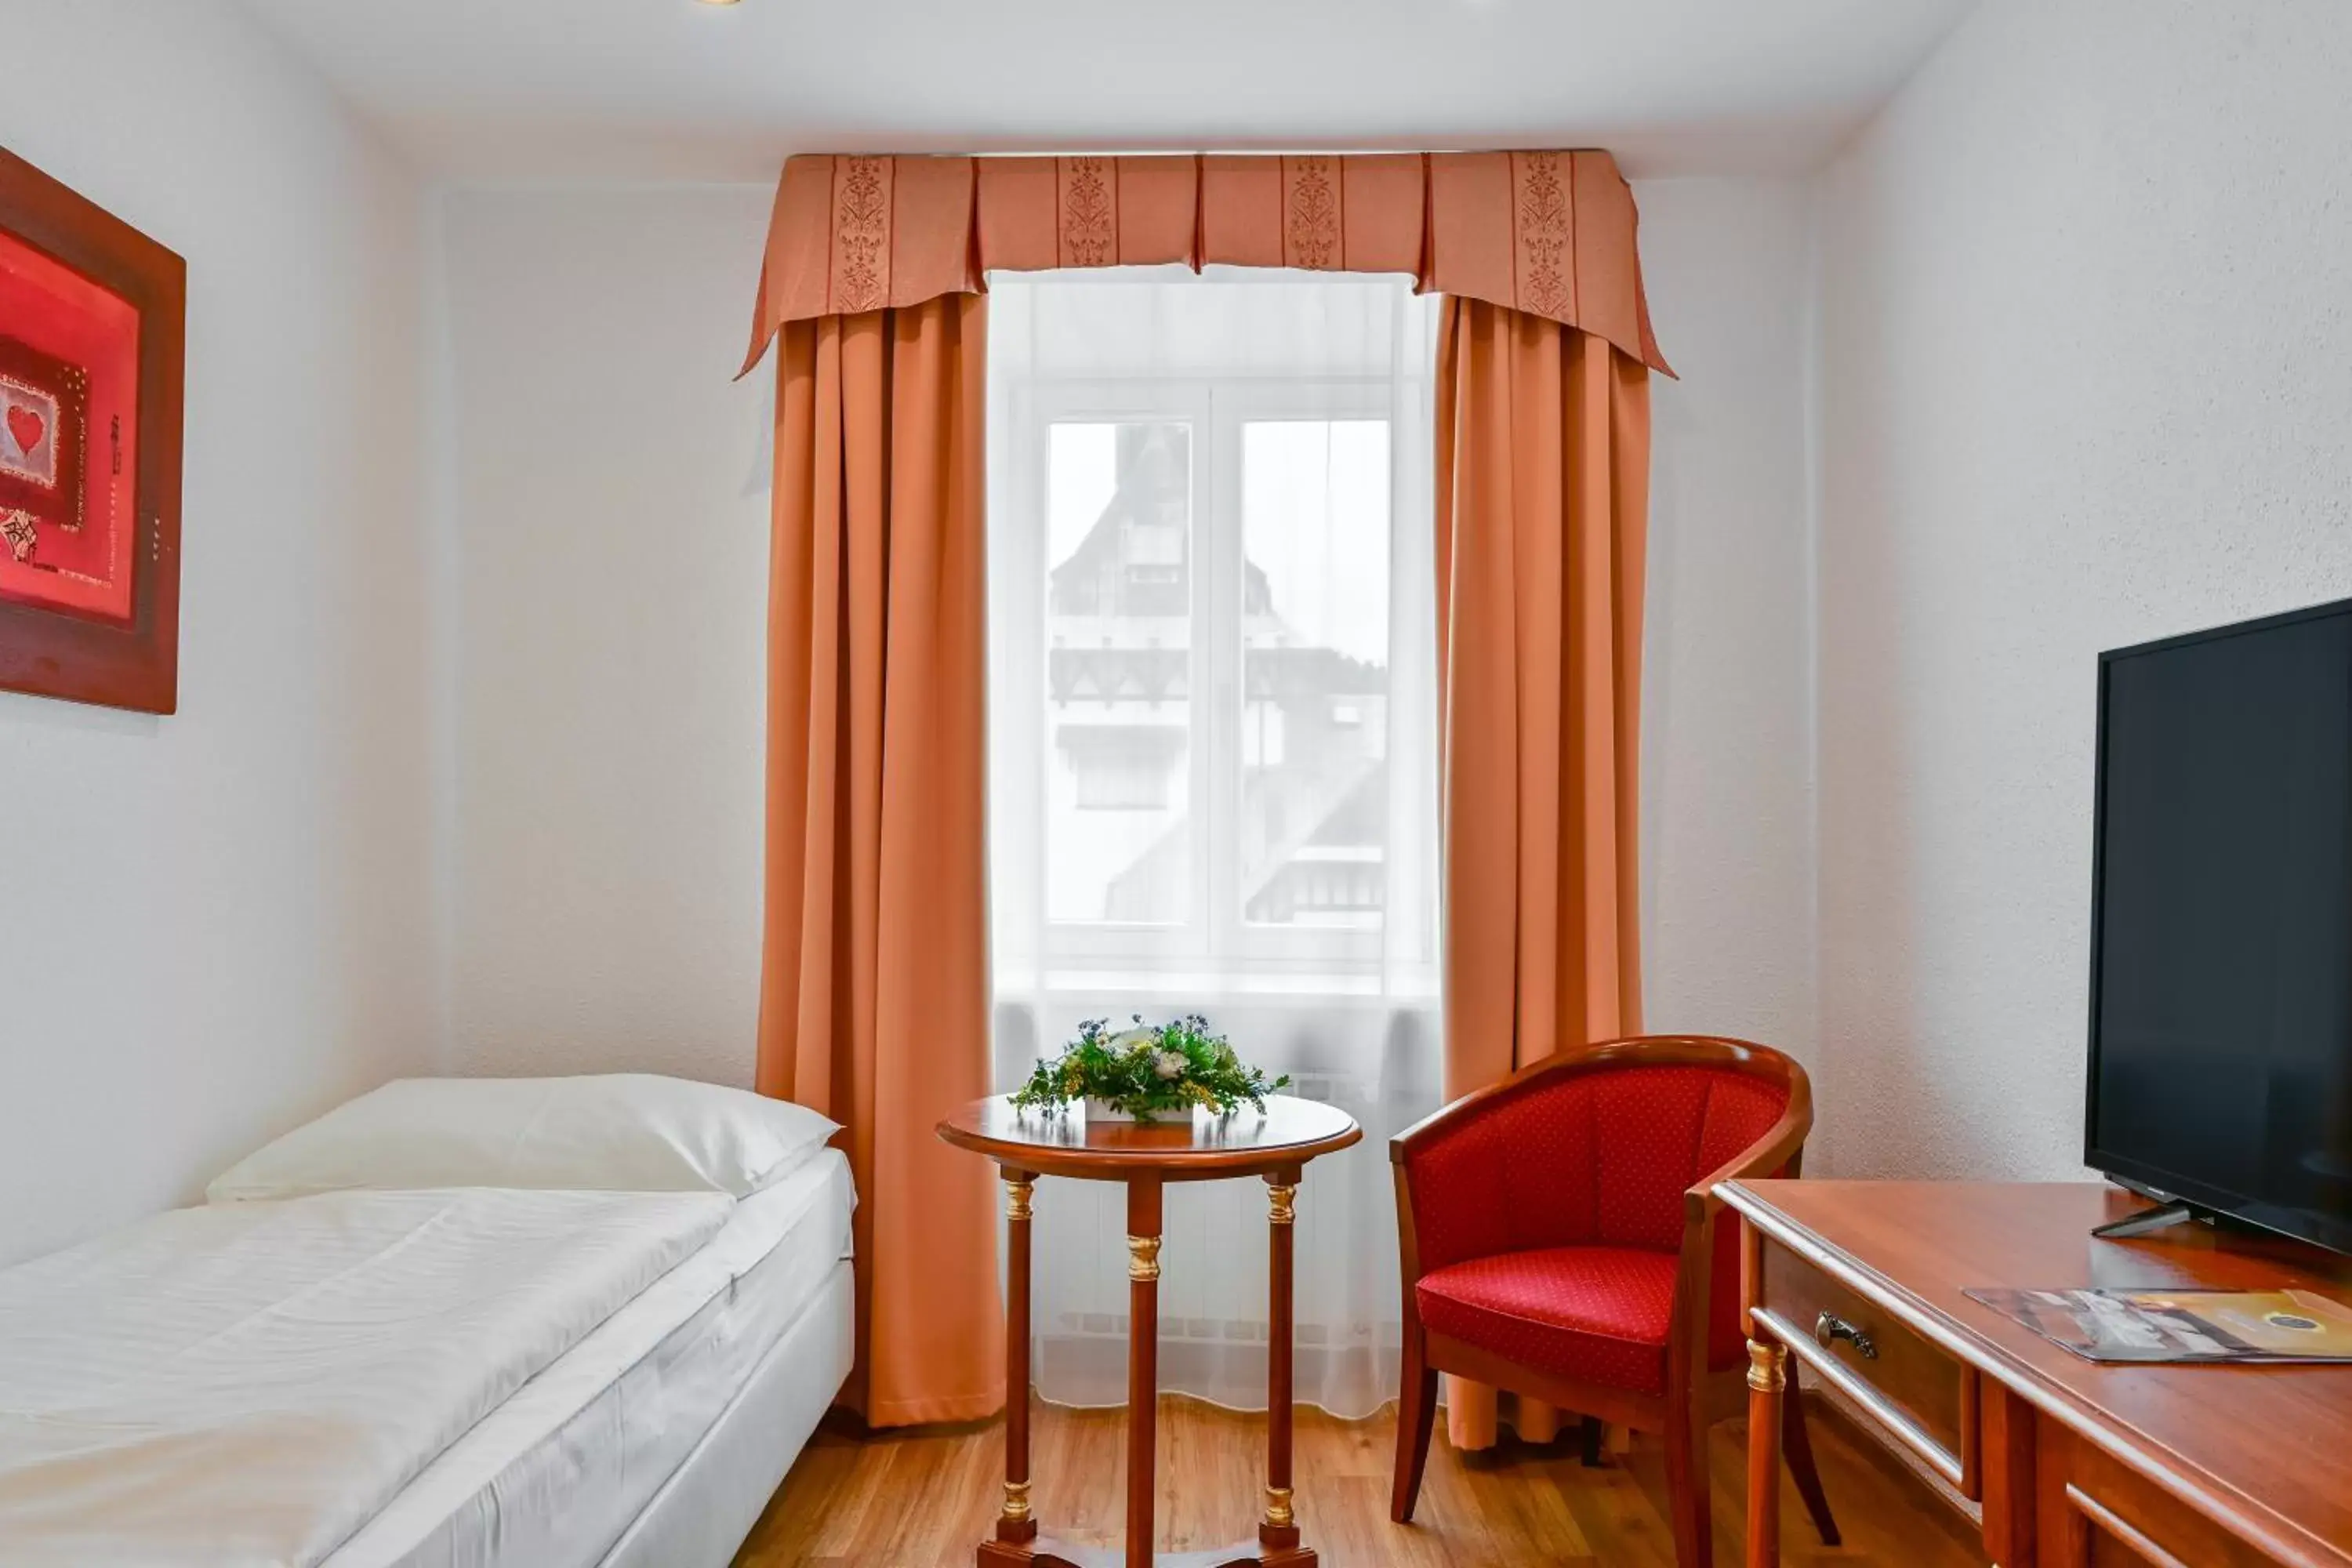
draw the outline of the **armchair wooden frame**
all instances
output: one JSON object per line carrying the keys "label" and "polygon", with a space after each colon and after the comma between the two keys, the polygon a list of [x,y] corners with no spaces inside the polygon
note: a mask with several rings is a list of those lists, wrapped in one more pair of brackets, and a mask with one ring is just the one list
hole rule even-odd
{"label": "armchair wooden frame", "polygon": [[[1596,1462],[1600,1423],[1664,1435],[1674,1538],[1679,1568],[1709,1568],[1713,1556],[1705,1438],[1713,1423],[1742,1414],[1747,1406],[1746,1366],[1715,1370],[1709,1366],[1709,1310],[1714,1289],[1714,1226],[1726,1206],[1714,1192],[1720,1182],[1777,1174],[1796,1177],[1812,1118],[1809,1079],[1800,1065],[1776,1050],[1741,1040],[1708,1036],[1633,1037],[1560,1053],[1457,1100],[1391,1140],[1397,1201],[1403,1309],[1403,1339],[1398,1440],[1391,1513],[1397,1523],[1410,1521],[1421,1485],[1433,1429],[1439,1373],[1448,1373],[1580,1413],[1586,1420],[1585,1462]],[[1737,1072],[1787,1088],[1787,1108],[1763,1138],[1685,1190],[1678,1268],[1667,1342],[1667,1387],[1660,1396],[1570,1379],[1509,1363],[1480,1348],[1423,1328],[1415,1289],[1422,1276],[1410,1163],[1412,1154],[1443,1140],[1475,1114],[1549,1083],[1601,1071],[1657,1066],[1696,1066]],[[1799,1396],[1784,1398],[1781,1443],[1800,1493],[1825,1544],[1840,1540],[1815,1466]]]}

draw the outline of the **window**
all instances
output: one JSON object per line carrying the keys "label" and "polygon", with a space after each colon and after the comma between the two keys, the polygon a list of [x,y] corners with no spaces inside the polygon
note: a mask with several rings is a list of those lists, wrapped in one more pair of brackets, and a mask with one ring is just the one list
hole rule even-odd
{"label": "window", "polygon": [[[1063,971],[1361,974],[1401,954],[1432,961],[1433,790],[1431,671],[1399,679],[1399,659],[1428,665],[1428,616],[1396,614],[1398,579],[1427,591],[1428,381],[1418,301],[1390,280],[1267,280],[1217,284],[1093,273],[1000,287],[992,345],[992,724],[999,949]],[[1417,730],[1402,765],[1392,744],[1401,697]],[[1425,510],[1401,529],[1401,504]]]}
{"label": "window", "polygon": [[[1318,926],[1376,931],[1382,922],[1388,827],[1386,712],[1389,666],[1391,427],[1386,417],[1252,419],[1241,424],[1241,784],[1235,837],[1241,915],[1247,927]],[[1344,400],[1301,387],[1301,405]]]}
{"label": "window", "polygon": [[[1255,271],[1219,276],[1126,268],[992,278],[988,350],[991,877],[998,1086],[1009,1088],[1088,1018],[1202,1011],[1255,1063],[1360,1118],[1369,1135],[1360,1146],[1318,1163],[1297,1227],[1298,1396],[1333,1410],[1369,1413],[1394,1390],[1397,1332],[1391,1182],[1381,1139],[1433,1109],[1440,1079],[1436,947],[1435,713],[1431,382],[1435,310],[1402,279]],[[1264,1198],[1239,1183],[1199,1183],[1168,1194],[1160,1366],[1163,1387],[1241,1405],[1264,1397],[1265,1254],[1230,1242],[1264,1226]],[[1125,1214],[1115,1188],[1047,1183],[1037,1193],[1032,1370],[1045,1397],[1081,1405],[1116,1402],[1124,1393]]]}
{"label": "window", "polygon": [[1198,838],[1192,831],[1195,752],[1193,689],[1193,441],[1190,423],[1071,419],[1029,432],[1045,445],[1044,635],[1046,651],[1045,806],[1048,920],[1055,924],[1181,926],[1192,918]]}

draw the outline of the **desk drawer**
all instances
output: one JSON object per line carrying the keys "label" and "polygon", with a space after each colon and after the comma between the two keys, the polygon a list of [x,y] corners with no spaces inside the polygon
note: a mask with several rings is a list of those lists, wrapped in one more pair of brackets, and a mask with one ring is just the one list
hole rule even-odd
{"label": "desk drawer", "polygon": [[2040,1420],[2037,1459],[2042,1568],[2273,1568],[2272,1558],[2046,1415]]}
{"label": "desk drawer", "polygon": [[1980,1501],[1979,1413],[1974,1373],[1905,1323],[1768,1238],[1762,1244],[1761,1313],[1772,1333],[1790,1347],[1791,1356],[1858,1405],[1890,1436],[1907,1447],[1969,1501]]}

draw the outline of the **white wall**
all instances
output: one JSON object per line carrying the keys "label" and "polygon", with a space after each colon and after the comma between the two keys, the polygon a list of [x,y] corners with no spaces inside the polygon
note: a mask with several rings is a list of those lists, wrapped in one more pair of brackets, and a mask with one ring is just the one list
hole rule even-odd
{"label": "white wall", "polygon": [[301,66],[217,0],[4,0],[0,142],[182,254],[189,263],[181,713],[161,720],[0,694],[0,1263],[191,1197],[218,1168],[267,1136],[393,1074],[425,1066],[434,1052],[423,564],[415,525],[417,196],[412,183]]}
{"label": "white wall", "polygon": [[1825,177],[1820,571],[1821,952],[1825,1167],[1853,1174],[2065,1176],[2078,1173],[2086,987],[2095,655],[2100,648],[2352,594],[2352,10],[2336,0],[1988,0]]}
{"label": "white wall", "polygon": [[[767,501],[764,481],[768,368],[734,385],[771,194],[765,186],[462,193],[445,210],[457,437],[456,532],[460,608],[454,1067],[482,1072],[646,1068],[748,1082],[757,1008]],[[1789,392],[1805,327],[1808,188],[1801,182],[1730,180],[1649,184],[1641,188],[1647,279],[1682,384],[1657,383],[1644,847],[1651,1016],[1656,1026],[1751,1034],[1808,1050],[1812,1034],[1803,411]]]}
{"label": "white wall", "polygon": [[758,1004],[762,834],[769,366],[738,384],[772,191],[726,185],[456,193],[443,210],[456,435],[454,548],[457,669],[452,1058],[458,1072],[655,1070],[749,1085]]}
{"label": "white wall", "polygon": [[1748,1037],[1815,1061],[1810,519],[1803,370],[1811,353],[1811,195],[1809,180],[1720,179],[1647,182],[1637,188],[1644,277],[1664,346],[1682,379],[1653,378],[1653,479],[1645,635],[1643,882],[1646,1028]]}

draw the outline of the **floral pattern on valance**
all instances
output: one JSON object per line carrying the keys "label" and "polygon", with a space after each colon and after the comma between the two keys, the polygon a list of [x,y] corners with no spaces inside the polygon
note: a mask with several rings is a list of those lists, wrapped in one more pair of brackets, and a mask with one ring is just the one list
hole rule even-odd
{"label": "floral pattern on valance", "polygon": [[1605,151],[1476,153],[1011,157],[803,155],[788,161],[777,191],[745,372],[750,371],[784,321],[907,306],[951,292],[983,292],[988,271],[1160,264],[1222,264],[1412,274],[1420,289],[1477,299],[1573,326],[1671,375],[1652,331],[1640,271],[1633,194]]}

